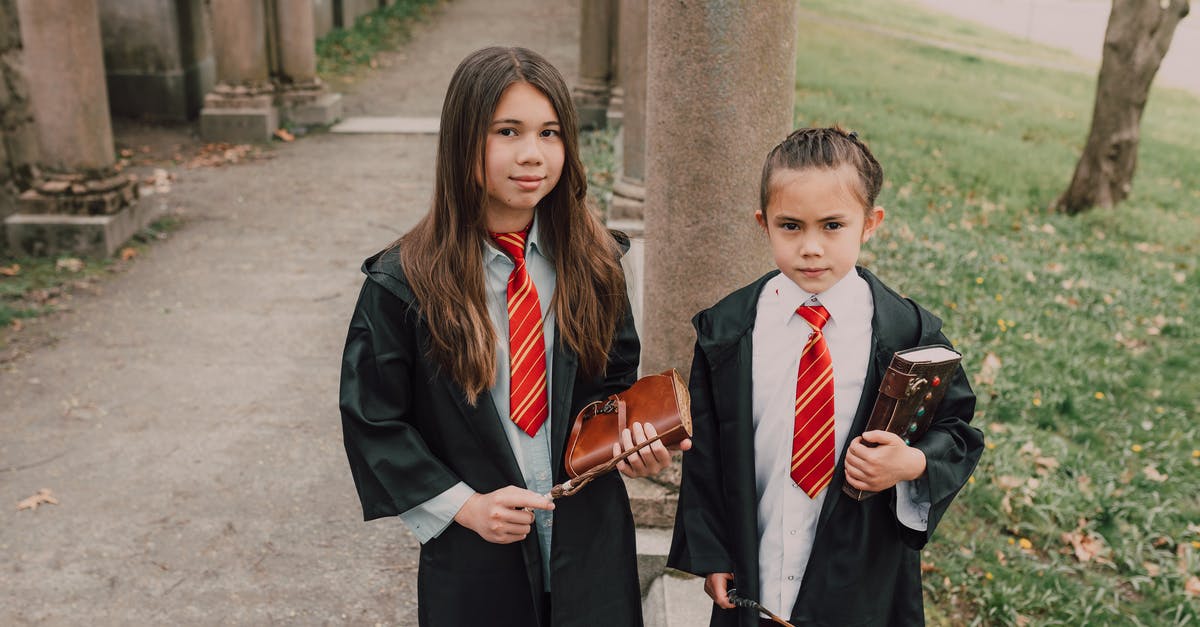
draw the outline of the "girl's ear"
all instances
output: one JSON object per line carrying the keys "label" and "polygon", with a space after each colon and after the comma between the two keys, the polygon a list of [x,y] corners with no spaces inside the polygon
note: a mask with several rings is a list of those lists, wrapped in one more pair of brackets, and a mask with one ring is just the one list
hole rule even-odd
{"label": "girl's ear", "polygon": [[862,234],[861,242],[866,243],[884,220],[885,210],[880,206],[876,206],[868,210],[866,217]]}
{"label": "girl's ear", "polygon": [[756,220],[759,225],[764,231],[767,230],[767,225],[766,218],[762,210],[756,210],[754,215]]}

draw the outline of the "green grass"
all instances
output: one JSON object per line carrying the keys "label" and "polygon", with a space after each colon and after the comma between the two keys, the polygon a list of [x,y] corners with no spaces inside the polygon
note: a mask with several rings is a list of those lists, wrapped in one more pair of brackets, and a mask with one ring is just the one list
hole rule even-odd
{"label": "green grass", "polygon": [[[118,268],[125,262],[110,258],[79,258],[69,255],[60,255],[53,257],[25,257],[2,253],[0,257],[0,348],[7,344],[7,333],[21,325],[22,321],[54,311],[59,305],[63,297],[79,286],[90,284]],[[152,242],[165,238],[182,223],[179,217],[168,215],[139,231],[121,249],[132,249],[132,259],[144,252]]]}
{"label": "green grass", "polygon": [[[1184,588],[1200,574],[1200,342],[1191,323],[1200,304],[1200,191],[1200,100],[1169,89],[1153,89],[1143,120],[1138,170],[1130,199],[1112,211],[1097,210],[1072,218],[1046,210],[1067,185],[1088,130],[1096,76],[1006,64],[882,34],[863,37],[860,26],[841,20],[809,20],[799,45],[796,126],[839,123],[860,132],[882,163],[887,181],[880,202],[889,211],[881,232],[867,247],[864,260],[891,284],[944,318],[949,336],[963,353],[981,403],[974,423],[986,433],[989,446],[971,484],[960,494],[924,555],[926,604],[932,624],[1198,624],[1200,602]],[[877,0],[857,4],[822,0],[805,6],[821,14],[844,18],[845,12],[895,28],[948,23],[907,4]],[[1011,39],[960,24],[945,31],[997,50],[1012,45]],[[1031,56],[1051,59],[1055,53],[1024,43]],[[1071,538],[1081,542],[1087,562],[1077,557]],[[1000,364],[993,374],[984,372],[986,360]]]}
{"label": "green grass", "polygon": [[392,49],[407,40],[414,20],[422,19],[431,6],[435,5],[439,0],[398,0],[395,4],[377,9],[356,19],[352,28],[334,29],[316,41],[319,75],[326,80],[337,77],[349,77],[372,65],[375,57],[380,52]]}
{"label": "green grass", "polygon": [[602,130],[581,132],[579,137],[580,153],[587,175],[589,204],[598,217],[605,219],[610,208],[614,183],[618,174],[619,168],[614,155],[615,143],[617,139],[617,132],[611,128]]}

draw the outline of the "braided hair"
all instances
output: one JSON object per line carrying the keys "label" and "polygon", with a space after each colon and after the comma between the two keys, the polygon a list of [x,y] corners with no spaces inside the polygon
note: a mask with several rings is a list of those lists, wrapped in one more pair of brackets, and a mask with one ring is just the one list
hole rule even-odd
{"label": "braided hair", "polygon": [[857,133],[835,126],[822,128],[802,128],[794,131],[771,150],[764,164],[760,187],[760,209],[765,215],[772,190],[772,178],[777,169],[800,170],[808,168],[835,169],[849,164],[858,172],[861,187],[853,191],[868,212],[873,206],[882,187],[883,177],[882,167]]}

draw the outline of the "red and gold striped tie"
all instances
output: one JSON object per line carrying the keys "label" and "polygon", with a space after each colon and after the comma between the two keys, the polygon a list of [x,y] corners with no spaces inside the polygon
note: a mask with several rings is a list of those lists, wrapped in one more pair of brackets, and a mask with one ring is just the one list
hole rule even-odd
{"label": "red and gold striped tie", "polygon": [[811,498],[815,498],[830,482],[834,468],[835,437],[834,430],[834,389],[832,361],[822,330],[830,315],[823,306],[800,306],[796,312],[811,326],[813,331],[804,348],[800,359],[797,379],[794,430],[790,476]]}
{"label": "red and gold striped tie", "polygon": [[509,320],[510,384],[510,418],[524,431],[531,436],[535,435],[548,416],[544,333],[540,305],[536,288],[526,269],[525,248],[529,227],[523,231],[510,233],[491,233],[492,238],[503,251],[513,258],[515,266],[507,281],[507,308]]}

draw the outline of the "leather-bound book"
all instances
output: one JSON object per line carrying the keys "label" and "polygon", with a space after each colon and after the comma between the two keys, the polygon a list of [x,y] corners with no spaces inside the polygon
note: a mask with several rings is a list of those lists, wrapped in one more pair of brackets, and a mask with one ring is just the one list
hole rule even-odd
{"label": "leather-bound book", "polygon": [[[899,435],[908,444],[918,441],[925,433],[962,359],[961,354],[944,345],[931,345],[900,351],[895,354],[881,381],[878,395],[864,431],[883,430]],[[856,489],[843,482],[843,491],[852,498],[860,501],[873,496],[875,492]]]}

